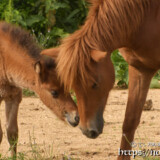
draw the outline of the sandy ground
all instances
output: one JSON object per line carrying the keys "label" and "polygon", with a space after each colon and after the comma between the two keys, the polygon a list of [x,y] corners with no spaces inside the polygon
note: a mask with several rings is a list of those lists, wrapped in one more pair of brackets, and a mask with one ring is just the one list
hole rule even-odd
{"label": "sandy ground", "polygon": [[[50,110],[46,108],[38,98],[24,98],[20,106],[18,121],[19,125],[19,133],[18,152],[22,152],[26,153],[31,150],[30,144],[35,142],[40,148],[40,152],[51,154],[49,151],[53,151],[53,155],[60,157],[64,155],[70,159],[69,157],[81,160],[116,160],[117,155],[120,142],[122,124],[124,116],[128,90],[112,90],[104,114],[105,124],[103,132],[98,138],[93,140],[87,138],[83,135],[78,127],[74,128],[60,121]],[[152,99],[153,103],[153,109],[149,111],[144,111],[142,115],[141,122],[136,132],[135,138],[135,142],[137,146],[142,143],[146,146],[141,149],[148,149],[148,143],[153,142],[156,146],[160,140],[160,131],[159,127],[160,117],[160,90],[150,90],[147,99]],[[9,146],[7,142],[5,127],[5,120],[4,103],[2,103],[1,108],[0,114],[2,127],[4,135],[3,140],[0,146],[0,152],[4,156],[10,154],[8,150]]]}

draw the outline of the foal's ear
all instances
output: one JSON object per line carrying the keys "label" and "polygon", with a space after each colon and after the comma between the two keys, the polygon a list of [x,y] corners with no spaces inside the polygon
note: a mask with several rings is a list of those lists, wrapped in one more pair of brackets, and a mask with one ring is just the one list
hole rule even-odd
{"label": "foal's ear", "polygon": [[45,77],[46,79],[44,72],[44,66],[43,62],[39,61],[37,61],[34,65],[35,72],[37,73],[39,81],[42,83],[45,82]]}
{"label": "foal's ear", "polygon": [[45,55],[49,56],[53,58],[56,58],[57,57],[59,52],[60,52],[60,48],[49,48],[51,49],[46,49],[42,50],[41,55]]}
{"label": "foal's ear", "polygon": [[105,52],[94,50],[91,51],[91,56],[94,61],[98,62],[102,59],[106,57],[107,53]]}
{"label": "foal's ear", "polygon": [[40,74],[42,70],[42,66],[40,62],[41,61],[37,61],[34,65],[34,68],[37,74]]}

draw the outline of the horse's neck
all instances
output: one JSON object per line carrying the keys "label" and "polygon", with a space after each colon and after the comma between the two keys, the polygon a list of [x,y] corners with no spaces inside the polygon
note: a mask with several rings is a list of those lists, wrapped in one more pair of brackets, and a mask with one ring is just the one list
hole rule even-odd
{"label": "horse's neck", "polygon": [[149,1],[145,0],[143,0],[139,1],[139,0],[132,1],[126,0],[128,1],[121,0],[117,1],[115,0],[107,1],[103,0],[93,4],[93,5],[90,9],[85,25],[81,28],[82,33],[85,33],[85,37],[87,37],[90,43],[91,48],[95,48],[104,51],[111,52],[116,49],[128,45],[128,41],[133,34],[137,31],[139,26],[142,22],[146,11],[149,7]]}
{"label": "horse's neck", "polygon": [[5,67],[6,77],[10,84],[11,83],[13,85],[24,88],[28,88],[32,90],[34,89],[35,85],[36,77],[36,73],[34,69],[34,66],[35,60],[31,58],[27,55],[18,51],[14,50],[15,51],[11,54],[10,52],[4,54],[5,62]]}

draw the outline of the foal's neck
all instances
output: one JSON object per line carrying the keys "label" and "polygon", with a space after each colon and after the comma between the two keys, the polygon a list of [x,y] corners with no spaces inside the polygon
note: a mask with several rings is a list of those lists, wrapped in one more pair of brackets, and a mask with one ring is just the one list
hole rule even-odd
{"label": "foal's neck", "polygon": [[18,87],[32,89],[30,90],[34,90],[36,86],[35,87],[36,81],[36,73],[34,69],[34,65],[36,61],[36,60],[31,57],[25,53],[26,51],[20,48],[15,48],[17,47],[13,48],[13,52],[12,53],[8,51],[8,52],[5,53],[6,75],[8,80],[11,85],[14,85]]}

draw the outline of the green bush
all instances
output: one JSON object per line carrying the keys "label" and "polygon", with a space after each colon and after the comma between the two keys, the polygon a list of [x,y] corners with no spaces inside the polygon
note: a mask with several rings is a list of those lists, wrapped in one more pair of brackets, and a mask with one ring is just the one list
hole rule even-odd
{"label": "green bush", "polygon": [[34,92],[27,89],[23,89],[23,96],[28,97],[32,97],[30,96],[35,97],[36,95]]}
{"label": "green bush", "polygon": [[111,58],[114,65],[115,73],[116,77],[116,81],[117,85],[121,88],[127,88],[128,86],[128,65],[127,63],[123,58],[118,50],[117,50],[113,52]]}
{"label": "green bush", "polygon": [[74,32],[81,25],[82,25],[85,18],[87,14],[87,3],[83,0],[75,0],[77,1],[69,0],[36,0],[38,1],[32,0],[1,0],[0,3],[0,19],[12,23],[17,24],[28,30],[30,30],[32,34],[36,36],[37,40],[42,46],[46,48],[58,45],[60,40],[60,39],[65,37],[70,33]]}

